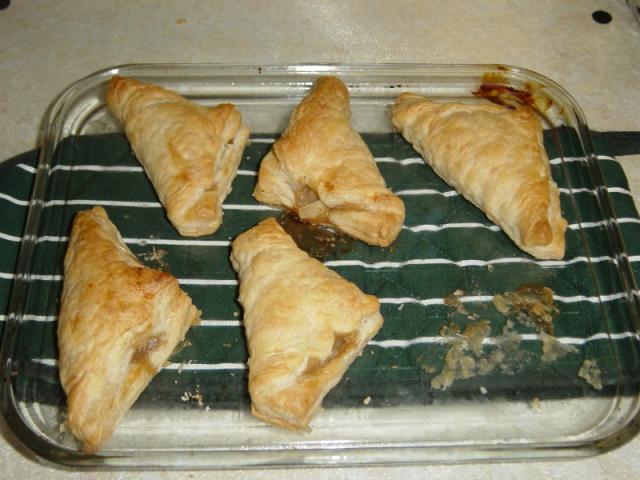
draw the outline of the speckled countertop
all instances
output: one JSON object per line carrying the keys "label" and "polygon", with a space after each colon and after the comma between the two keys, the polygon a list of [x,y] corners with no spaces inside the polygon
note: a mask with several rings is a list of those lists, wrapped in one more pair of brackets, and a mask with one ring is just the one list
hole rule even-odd
{"label": "speckled countertop", "polygon": [[[576,98],[593,130],[640,130],[640,29],[623,0],[519,1],[345,1],[341,2],[299,1],[209,1],[82,1],[78,0],[14,1],[0,13],[0,84],[4,88],[0,100],[0,160],[34,148],[42,115],[55,96],[75,80],[103,68],[124,63],[179,62],[274,64],[333,62],[338,63],[503,63],[526,67],[554,79]],[[242,479],[363,478],[518,478],[522,480],[545,478],[640,478],[640,437],[612,452],[593,458],[569,461],[427,466],[269,470],[241,470],[210,472],[70,472],[37,464],[14,440],[3,422],[0,426],[0,478],[80,478],[117,479],[196,478]],[[620,157],[638,205],[640,198],[640,156]],[[595,10],[606,10],[613,18],[609,24],[597,24],[591,17]]]}

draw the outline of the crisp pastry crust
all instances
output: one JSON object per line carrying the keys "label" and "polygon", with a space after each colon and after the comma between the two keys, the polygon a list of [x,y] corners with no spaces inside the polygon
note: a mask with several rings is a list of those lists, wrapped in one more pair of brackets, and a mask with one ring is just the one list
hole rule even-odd
{"label": "crisp pastry crust", "polygon": [[237,237],[232,244],[231,261],[240,278],[239,300],[244,310],[244,323],[249,349],[249,389],[252,400],[252,413],[257,417],[276,426],[299,430],[305,429],[327,392],[337,384],[348,367],[383,324],[377,298],[361,292],[357,287],[302,251],[274,219],[270,218]]}
{"label": "crisp pastry crust", "polygon": [[285,131],[262,161],[254,197],[261,202],[284,207],[293,212],[303,221],[318,224],[332,224],[349,235],[374,245],[387,246],[395,240],[403,224],[405,211],[403,201],[386,188],[385,183],[366,144],[350,124],[349,92],[343,82],[334,77],[320,77],[309,94],[296,108]]}
{"label": "crisp pastry crust", "polygon": [[510,237],[519,248],[539,259],[560,259],[564,256],[566,221],[561,215],[559,191],[551,176],[549,161],[542,142],[542,125],[535,113],[528,106],[512,109],[490,104],[472,105],[457,103],[436,103],[416,94],[404,93],[396,99],[392,112],[392,123],[423,157],[439,176],[480,209]]}
{"label": "crisp pastry crust", "polygon": [[240,113],[230,104],[221,104],[211,108],[206,108],[195,104],[175,93],[157,86],[122,77],[112,77],[107,92],[107,103],[112,113],[124,124],[125,132],[137,157],[151,181],[167,213],[168,218],[183,236],[199,236],[214,233],[222,223],[222,204],[229,192],[249,136],[249,129],[243,125]]}
{"label": "crisp pastry crust", "polygon": [[64,282],[58,328],[59,369],[62,385],[67,395],[67,426],[74,435],[83,442],[84,450],[89,453],[99,450],[146,386],[185,335],[191,325],[198,323],[200,314],[171,274],[144,267],[125,246],[117,230],[100,206],[76,214],[64,263]]}

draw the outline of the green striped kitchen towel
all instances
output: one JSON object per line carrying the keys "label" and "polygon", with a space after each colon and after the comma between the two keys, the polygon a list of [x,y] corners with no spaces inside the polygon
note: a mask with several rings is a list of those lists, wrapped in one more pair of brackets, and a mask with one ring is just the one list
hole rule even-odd
{"label": "green striped kitchen towel", "polygon": [[[431,402],[436,395],[463,395],[483,389],[509,396],[571,396],[597,393],[577,374],[585,359],[597,362],[605,393],[616,386],[638,384],[640,369],[638,326],[608,235],[610,219],[603,216],[590,168],[585,158],[575,156],[577,138],[564,132],[560,146],[555,135],[544,136],[553,174],[560,188],[563,213],[568,222],[566,257],[560,261],[538,261],[522,252],[478,210],[439,179],[408,144],[396,134],[364,135],[390,188],[404,199],[407,212],[404,229],[391,248],[372,247],[357,241],[323,259],[326,265],[380,299],[385,325],[326,400],[324,406],[361,404],[363,392],[376,392],[371,401],[378,406]],[[15,355],[19,365],[15,388],[23,399],[58,404],[65,402],[57,377],[56,320],[62,283],[62,263],[72,220],[77,211],[102,204],[132,251],[149,266],[170,270],[203,313],[203,322],[189,332],[187,342],[176,352],[140,398],[139,406],[159,402],[179,408],[191,408],[180,399],[183,391],[193,391],[195,385],[206,393],[205,404],[211,408],[248,408],[249,400],[246,384],[247,351],[242,326],[242,312],[237,300],[237,281],[228,259],[232,238],[277,211],[256,203],[251,196],[259,163],[274,140],[268,136],[254,137],[246,150],[231,193],[226,200],[224,223],[214,235],[198,238],[182,238],[167,221],[151,185],[122,134],[69,137],[61,143],[49,170],[26,295],[15,304],[21,307]],[[16,313],[7,309],[35,171],[35,153],[30,153],[3,167],[0,177],[0,295],[1,329]],[[603,174],[633,272],[640,268],[640,222],[623,170],[613,154],[640,150],[638,135],[594,133],[598,152],[597,162]],[[541,334],[533,327],[515,322],[513,336],[504,335],[512,319],[496,310],[492,302],[494,295],[529,284],[551,287],[557,309],[553,333],[561,344],[571,346],[555,361],[543,360]],[[445,391],[434,389],[432,382],[440,373],[455,336],[443,335],[445,326],[462,329],[485,319],[491,325],[478,359],[489,360],[500,347],[506,355],[498,365],[470,378],[457,380]],[[457,292],[456,302],[450,305],[451,292]],[[516,338],[512,349],[502,345]]]}

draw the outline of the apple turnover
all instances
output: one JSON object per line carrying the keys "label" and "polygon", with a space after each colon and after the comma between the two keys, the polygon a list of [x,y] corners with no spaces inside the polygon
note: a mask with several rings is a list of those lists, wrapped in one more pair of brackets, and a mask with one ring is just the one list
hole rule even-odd
{"label": "apple turnover", "polygon": [[200,313],[170,274],[144,267],[124,244],[117,230],[100,206],[76,214],[64,262],[64,281],[58,327],[59,371],[62,385],[67,397],[68,410],[66,423],[70,431],[82,442],[87,453],[96,452],[108,440],[119,423],[147,385],[191,327],[198,322]]}
{"label": "apple turnover", "polygon": [[239,300],[244,310],[244,323],[249,351],[249,390],[252,401],[252,413],[258,418],[277,426],[296,430],[305,429],[327,393],[339,382],[346,370],[384,323],[377,298],[363,293],[357,287],[302,251],[274,219],[269,218],[237,237],[232,244],[231,261],[240,278]]}
{"label": "apple turnover", "polygon": [[566,221],[561,215],[559,191],[552,178],[549,161],[543,145],[541,121],[530,107],[507,108],[491,104],[436,103],[420,95],[405,93],[396,99],[392,112],[392,123],[423,157],[439,176],[480,209],[510,237],[520,249],[539,259],[560,259],[564,256]]}
{"label": "apple turnover", "polygon": [[285,131],[262,161],[254,197],[260,202],[283,207],[291,211],[303,221],[314,224],[331,224],[347,234],[373,245],[388,246],[395,240],[403,224],[405,211],[403,202],[387,188],[370,151],[360,136],[352,127],[348,90],[342,81],[335,77],[321,77],[316,82],[306,98],[296,107]]}
{"label": "apple turnover", "polygon": [[223,215],[222,204],[229,192],[249,136],[249,130],[242,122],[241,114],[230,104],[222,104],[209,108],[198,105],[169,90],[132,79],[115,76],[111,79],[107,93],[107,103],[111,111],[122,123],[133,150],[153,185],[169,219],[182,236],[199,236],[213,233],[220,227]]}

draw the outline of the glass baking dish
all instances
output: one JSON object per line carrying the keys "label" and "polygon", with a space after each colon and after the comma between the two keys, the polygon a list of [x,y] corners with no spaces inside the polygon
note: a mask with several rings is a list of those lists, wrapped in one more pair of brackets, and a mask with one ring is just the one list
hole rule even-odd
{"label": "glass baking dish", "polygon": [[[2,344],[2,408],[9,424],[24,444],[47,461],[77,467],[106,468],[203,468],[298,465],[387,464],[584,456],[606,451],[631,438],[638,429],[639,344],[637,290],[583,114],[569,94],[550,79],[518,67],[494,65],[295,65],[291,66],[127,65],[100,71],[73,84],[53,103],[43,122],[40,157]],[[404,229],[392,248],[383,249],[354,242],[322,259],[328,266],[380,298],[385,325],[324,401],[309,433],[288,432],[263,424],[249,415],[250,400],[246,386],[246,350],[234,274],[228,260],[230,240],[262,219],[277,214],[256,204],[251,194],[260,160],[316,77],[328,74],[341,76],[350,89],[354,127],[365,137],[390,188],[402,197],[408,210]],[[202,312],[203,320],[146,389],[103,450],[95,455],[84,455],[64,426],[65,400],[57,377],[56,322],[66,241],[75,212],[102,204],[134,253],[150,266],[171,270]],[[568,223],[566,257],[561,261],[537,261],[517,249],[481,212],[452,191],[390,127],[389,107],[400,92],[417,92],[442,101],[487,102],[477,92],[489,84],[505,91],[526,92],[545,120],[545,143]],[[154,192],[105,104],[106,83],[115,73],[159,84],[207,106],[225,101],[236,104],[253,133],[226,203],[224,225],[213,235],[196,239],[181,238],[166,220]],[[549,287],[554,293],[553,338],[496,310],[495,295],[527,286]],[[468,343],[461,350],[477,363],[444,390],[436,387],[448,354],[472,325],[489,325],[474,354]],[[543,353],[550,344],[554,358]]]}

